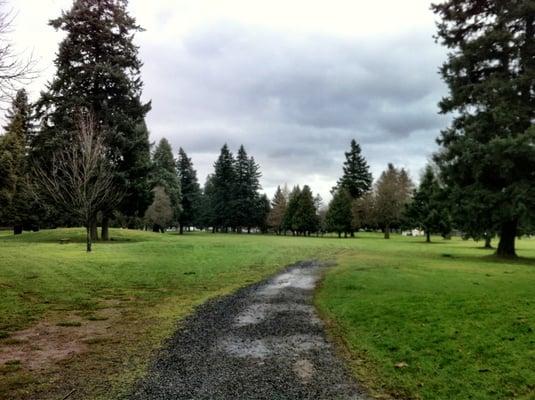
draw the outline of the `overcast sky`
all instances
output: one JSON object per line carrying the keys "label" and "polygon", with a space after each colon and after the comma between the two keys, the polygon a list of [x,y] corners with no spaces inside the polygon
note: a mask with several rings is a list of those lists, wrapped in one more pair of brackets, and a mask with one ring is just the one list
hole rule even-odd
{"label": "overcast sky", "polygon": [[[193,160],[202,184],[225,141],[235,152],[242,143],[261,165],[263,188],[270,196],[278,184],[308,184],[326,199],[330,198],[329,191],[340,175],[344,152],[354,137],[360,144],[376,178],[389,162],[408,169],[415,180],[436,146],[435,139],[448,120],[437,113],[437,103],[446,90],[437,72],[446,51],[434,42],[435,19],[426,0],[340,0],[318,1],[284,0],[280,1],[228,0],[130,0],[129,11],[146,30],[136,37],[143,63],[144,98],[152,101],[152,109],[147,118],[152,142],[166,136],[176,151],[181,145]],[[20,51],[33,51],[43,73],[29,88],[34,99],[54,73],[53,60],[61,36],[46,23],[72,4],[71,0],[11,0],[11,5],[18,12],[13,37]]]}

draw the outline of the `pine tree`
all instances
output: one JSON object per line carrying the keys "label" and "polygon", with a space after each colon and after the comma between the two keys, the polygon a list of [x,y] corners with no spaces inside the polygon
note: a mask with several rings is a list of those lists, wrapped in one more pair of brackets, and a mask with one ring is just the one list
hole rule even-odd
{"label": "pine tree", "polygon": [[249,232],[251,227],[256,223],[256,209],[260,194],[258,193],[261,188],[259,181],[260,175],[259,168],[253,157],[249,158],[242,144],[238,151],[235,164],[235,170],[236,174],[235,178],[234,195],[234,214],[233,218],[239,233],[242,227],[247,227]]}
{"label": "pine tree", "polygon": [[215,200],[214,175],[209,174],[206,179],[204,187],[201,194],[201,199],[198,220],[198,222],[201,228],[207,228],[212,227],[212,231],[215,233],[217,229],[216,223],[215,212]]}
{"label": "pine tree", "polygon": [[222,148],[218,160],[214,163],[213,186],[213,198],[212,202],[214,217],[214,226],[227,232],[229,227],[236,227],[235,208],[235,202],[236,170],[234,157],[226,144]]}
{"label": "pine tree", "polygon": [[442,232],[449,220],[449,216],[445,208],[445,204],[441,199],[441,188],[432,168],[429,164],[425,170],[420,182],[418,189],[414,193],[412,200],[407,209],[407,214],[410,221],[423,229],[426,235],[426,241],[430,242],[431,232]]}
{"label": "pine tree", "polygon": [[[41,119],[41,129],[32,141],[32,155],[43,163],[51,163],[53,153],[67,145],[75,130],[75,115],[87,110],[94,114],[99,128],[107,132],[106,145],[109,149],[109,161],[116,173],[117,189],[126,192],[119,210],[130,216],[141,216],[150,201],[150,187],[147,181],[150,168],[150,149],[147,130],[144,120],[146,114],[150,109],[150,103],[141,103],[142,82],[140,76],[141,61],[138,56],[138,47],[133,43],[134,35],[142,30],[128,13],[126,0],[75,0],[70,10],[63,12],[61,16],[50,21],[51,26],[67,34],[61,43],[54,63],[57,69],[55,76],[38,102],[38,114]],[[108,217],[114,210],[103,209],[103,239],[107,238]]]}
{"label": "pine tree", "polygon": [[313,194],[309,186],[305,185],[301,191],[298,200],[296,210],[293,219],[293,224],[296,230],[304,235],[309,235],[313,232],[317,232],[319,225],[319,220]]}
{"label": "pine tree", "polygon": [[267,220],[269,214],[271,210],[270,202],[268,197],[265,193],[261,195],[257,196],[253,224],[259,228],[262,233],[266,233],[268,229],[268,225]]}
{"label": "pine tree", "polygon": [[288,198],[288,204],[286,208],[282,223],[282,228],[284,232],[290,230],[292,233],[292,235],[295,235],[297,231],[297,226],[295,222],[295,215],[299,206],[299,202],[301,193],[301,190],[299,186],[294,186]]}
{"label": "pine tree", "polygon": [[535,150],[535,93],[533,86],[535,71],[535,8],[532,1],[496,1],[449,0],[431,6],[442,20],[438,27],[438,39],[449,49],[448,58],[441,68],[441,74],[449,89],[449,95],[442,99],[440,107],[442,113],[452,113],[454,117],[450,128],[442,132],[439,142],[442,147],[436,158],[446,184],[456,193],[460,194],[469,202],[481,202],[477,193],[483,193],[486,208],[491,216],[493,227],[501,234],[497,252],[499,256],[515,256],[515,238],[519,232],[519,226],[533,220],[535,212]]}
{"label": "pine tree", "polygon": [[29,165],[27,157],[27,148],[32,129],[32,115],[26,91],[22,88],[17,93],[7,114],[7,123],[0,147],[0,221],[5,224],[13,226],[15,234],[21,234],[24,226],[30,225],[37,226],[37,212],[39,208],[30,192],[30,186]]}
{"label": "pine tree", "polygon": [[353,139],[351,142],[351,146],[350,151],[345,153],[346,160],[344,161],[343,170],[343,175],[339,180],[335,189],[335,191],[340,188],[345,189],[352,198],[355,199],[359,198],[371,189],[372,181],[372,176],[369,170],[369,167],[365,159],[362,155],[360,145]]}
{"label": "pine tree", "polygon": [[326,227],[327,231],[336,232],[340,238],[342,233],[346,234],[352,231],[352,220],[351,201],[351,197],[345,189],[339,189],[334,193],[333,198],[329,204],[329,207],[326,216]]}
{"label": "pine tree", "polygon": [[180,228],[180,234],[183,234],[183,228],[197,224],[200,213],[201,192],[197,177],[197,174],[190,159],[181,147],[179,151],[177,163],[177,168],[182,194],[182,211],[179,218]]}
{"label": "pine tree", "polygon": [[281,234],[283,227],[283,220],[286,210],[288,203],[288,197],[289,195],[287,187],[282,188],[278,186],[273,198],[271,202],[271,209],[267,220],[268,226],[274,229],[277,235]]}
{"label": "pine tree", "polygon": [[166,138],[162,138],[155,149],[152,156],[152,169],[150,177],[150,183],[152,187],[163,187],[171,202],[171,207],[173,211],[173,224],[177,224],[182,210],[181,203],[181,192],[180,181],[177,173],[176,162],[173,157],[172,147]]}

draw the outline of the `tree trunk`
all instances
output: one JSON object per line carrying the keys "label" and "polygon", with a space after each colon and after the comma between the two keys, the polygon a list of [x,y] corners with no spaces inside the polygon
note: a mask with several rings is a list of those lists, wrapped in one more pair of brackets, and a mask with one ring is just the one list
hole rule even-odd
{"label": "tree trunk", "polygon": [[152,230],[154,233],[158,233],[160,232],[160,228],[158,224],[153,224]]}
{"label": "tree trunk", "polygon": [[110,240],[109,235],[109,218],[107,215],[103,215],[102,217],[101,236],[101,240],[105,241],[109,241]]}
{"label": "tree trunk", "polygon": [[91,233],[89,223],[86,227],[86,250],[87,252],[91,252],[92,250],[92,244]]}
{"label": "tree trunk", "polygon": [[356,237],[355,236],[355,234],[353,230],[350,232],[351,239],[352,238]]}
{"label": "tree trunk", "polygon": [[384,230],[384,239],[389,239],[390,237],[390,227],[388,226],[386,226]]}
{"label": "tree trunk", "polygon": [[92,217],[90,221],[90,230],[91,240],[94,241],[98,240],[98,232],[97,221],[96,216],[94,217]]}
{"label": "tree trunk", "polygon": [[16,224],[18,225],[14,225],[13,229],[14,235],[17,235],[22,234],[23,230],[23,226],[20,224]]}
{"label": "tree trunk", "polygon": [[338,238],[341,238],[341,232],[338,232]]}
{"label": "tree trunk", "polygon": [[485,234],[485,244],[484,248],[488,249],[492,249],[492,247],[491,242],[492,238],[489,234]]}
{"label": "tree trunk", "polygon": [[517,232],[517,220],[512,220],[503,223],[501,227],[501,231],[500,238],[496,255],[503,257],[516,257],[515,244],[515,240]]}
{"label": "tree trunk", "polygon": [[425,235],[426,233],[426,242],[429,243],[431,242],[430,233],[430,231],[426,230]]}
{"label": "tree trunk", "polygon": [[250,234],[251,232],[251,227],[247,227],[247,234]]}
{"label": "tree trunk", "polygon": [[182,235],[183,233],[183,224],[180,224],[179,229],[179,234]]}

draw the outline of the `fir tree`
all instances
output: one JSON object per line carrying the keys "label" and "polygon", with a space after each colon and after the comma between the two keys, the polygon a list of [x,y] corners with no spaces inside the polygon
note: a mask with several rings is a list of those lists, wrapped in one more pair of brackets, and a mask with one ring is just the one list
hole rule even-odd
{"label": "fir tree", "polygon": [[197,178],[197,174],[190,159],[182,148],[180,148],[177,163],[177,168],[182,194],[182,211],[179,218],[180,228],[180,234],[183,234],[183,228],[197,224],[200,213],[201,191]]}
{"label": "fir tree", "polygon": [[432,168],[429,164],[425,170],[418,188],[414,194],[411,202],[408,206],[407,213],[410,221],[423,229],[426,235],[426,241],[431,242],[431,233],[436,232],[443,232],[445,226],[449,225],[449,215],[441,198],[441,188]]}
{"label": "fir tree", "polygon": [[362,155],[360,145],[353,139],[351,143],[350,151],[345,153],[346,160],[344,161],[343,170],[343,175],[339,180],[335,189],[336,190],[341,188],[346,190],[350,196],[354,199],[360,198],[365,193],[371,189],[372,181],[372,176],[369,170],[369,167],[365,159]]}
{"label": "fir tree", "polygon": [[25,90],[21,89],[17,93],[7,114],[7,124],[5,128],[5,132],[0,145],[0,221],[5,224],[13,226],[15,234],[21,234],[24,225],[37,226],[36,214],[39,208],[30,192],[29,164],[27,157],[27,147],[32,128],[32,117],[27,95]]}
{"label": "fir tree", "polygon": [[214,163],[213,186],[213,193],[212,202],[214,217],[214,223],[215,227],[220,228],[227,232],[229,227],[236,227],[235,208],[235,193],[236,171],[234,158],[226,143],[222,148],[218,160]]}
{"label": "fir tree", "polygon": [[214,213],[215,206],[215,202],[214,175],[209,174],[206,179],[204,187],[201,194],[201,199],[198,220],[199,225],[203,228],[207,228],[212,227],[212,231],[215,233],[217,229],[216,224],[215,211]]}
{"label": "fir tree", "polygon": [[152,169],[150,179],[151,187],[163,187],[169,198],[173,212],[172,223],[177,223],[182,210],[181,203],[181,192],[180,181],[177,173],[176,162],[173,157],[172,147],[167,140],[168,139],[162,138],[155,149],[152,156]]}
{"label": "fir tree", "polygon": [[442,113],[452,113],[454,118],[450,128],[442,132],[439,142],[443,146],[435,158],[441,169],[443,179],[453,192],[463,196],[466,202],[481,202],[479,192],[493,224],[493,228],[501,234],[497,254],[501,256],[515,256],[515,240],[521,224],[529,224],[535,213],[535,146],[535,93],[533,86],[535,71],[535,9],[532,1],[491,1],[450,0],[431,6],[442,20],[438,26],[438,39],[449,49],[448,58],[441,68],[441,74],[449,89],[449,95],[442,99],[440,107]]}
{"label": "fir tree", "polygon": [[297,230],[297,226],[295,222],[295,215],[298,209],[301,192],[300,186],[294,186],[288,198],[288,204],[283,218],[282,225],[283,231],[285,232],[289,230],[292,232],[292,235],[295,235]]}
{"label": "fir tree", "polygon": [[235,166],[234,203],[234,223],[240,233],[242,227],[247,227],[249,232],[251,227],[256,221],[256,208],[260,196],[258,192],[260,189],[259,179],[261,175],[259,171],[259,167],[254,160],[254,158],[249,158],[242,144],[239,149],[236,159]]}
{"label": "fir tree", "polygon": [[308,236],[313,232],[317,232],[319,225],[319,219],[317,215],[313,194],[309,186],[305,185],[301,191],[297,202],[297,206],[293,218],[293,226],[298,232]]}
{"label": "fir tree", "polygon": [[[75,116],[81,111],[88,110],[95,116],[99,129],[107,132],[106,145],[109,149],[108,159],[116,173],[116,186],[125,193],[120,209],[127,215],[142,215],[150,200],[150,188],[147,181],[150,167],[150,149],[147,130],[144,120],[146,114],[150,109],[150,103],[141,102],[142,83],[140,76],[141,61],[138,56],[138,48],[133,42],[134,34],[142,30],[128,13],[126,0],[75,0],[70,10],[63,12],[61,16],[50,21],[50,25],[66,34],[59,47],[55,61],[57,72],[38,102],[38,114],[41,119],[41,129],[32,142],[32,155],[43,162],[50,163],[54,152],[68,144],[75,130]],[[114,210],[103,209],[103,239],[107,238],[108,215]]]}
{"label": "fir tree", "polygon": [[352,220],[351,201],[351,197],[345,189],[339,189],[334,193],[333,198],[329,204],[329,207],[325,218],[326,226],[326,230],[332,232],[337,232],[339,239],[342,233],[346,234],[352,231]]}

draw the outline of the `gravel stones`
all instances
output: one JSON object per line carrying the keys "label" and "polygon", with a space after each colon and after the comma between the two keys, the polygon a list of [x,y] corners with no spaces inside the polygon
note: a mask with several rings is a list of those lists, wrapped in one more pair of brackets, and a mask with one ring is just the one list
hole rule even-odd
{"label": "gravel stones", "polygon": [[322,321],[318,318],[312,303],[314,288],[325,265],[309,260],[289,266],[285,271],[264,282],[247,287],[233,294],[207,303],[198,308],[197,312],[183,321],[181,327],[167,343],[153,364],[147,376],[136,384],[129,398],[134,399],[360,399],[366,398],[342,363],[336,356],[331,344],[326,340]]}

